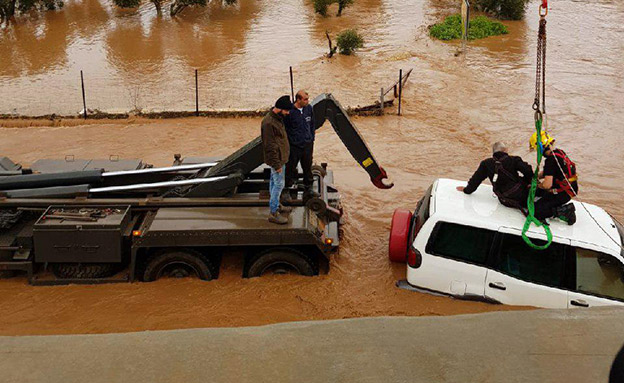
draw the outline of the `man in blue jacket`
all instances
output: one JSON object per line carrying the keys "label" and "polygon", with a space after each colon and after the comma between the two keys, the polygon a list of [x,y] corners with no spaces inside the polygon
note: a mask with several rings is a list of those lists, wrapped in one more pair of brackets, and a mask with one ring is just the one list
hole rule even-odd
{"label": "man in blue jacket", "polygon": [[[286,166],[286,187],[290,188],[297,183],[298,175],[297,165],[301,162],[301,166],[303,173],[303,181],[306,194],[313,195],[312,189],[313,179],[312,173],[313,151],[315,135],[314,116],[312,107],[309,103],[309,94],[303,90],[299,90],[296,95],[294,104],[289,114],[284,120],[286,130],[290,146],[290,153],[288,162]],[[285,193],[284,197],[287,202],[291,198],[290,193]]]}

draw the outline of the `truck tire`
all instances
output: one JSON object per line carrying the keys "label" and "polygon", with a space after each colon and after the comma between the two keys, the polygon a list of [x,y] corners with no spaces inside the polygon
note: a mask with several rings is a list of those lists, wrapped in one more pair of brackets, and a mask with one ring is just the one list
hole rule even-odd
{"label": "truck tire", "polygon": [[15,277],[17,275],[17,271],[13,270],[4,270],[0,271],[0,279],[7,279]]}
{"label": "truck tire", "polygon": [[199,252],[189,249],[168,249],[157,253],[148,260],[143,273],[143,280],[147,282],[151,282],[163,277],[181,278],[195,276],[203,280],[211,280],[216,278],[218,274],[218,267],[207,257]]}
{"label": "truck tire", "polygon": [[317,262],[309,256],[297,250],[290,248],[272,248],[259,253],[255,256],[247,263],[244,276],[248,278],[259,277],[263,275],[274,274],[283,274],[294,273],[299,275],[308,276],[318,275],[319,271]]}
{"label": "truck tire", "polygon": [[58,263],[51,265],[53,274],[58,278],[67,279],[88,279],[105,278],[114,275],[119,265],[112,263]]}

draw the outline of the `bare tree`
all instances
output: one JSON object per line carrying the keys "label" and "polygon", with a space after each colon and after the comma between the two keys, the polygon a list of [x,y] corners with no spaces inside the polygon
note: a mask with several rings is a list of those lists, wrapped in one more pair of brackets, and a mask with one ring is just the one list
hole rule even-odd
{"label": "bare tree", "polygon": [[40,11],[53,10],[62,8],[64,4],[62,0],[0,0],[0,23],[12,19],[18,13],[24,13],[34,9]]}
{"label": "bare tree", "polygon": [[329,52],[327,56],[329,58],[334,57],[332,56],[336,53],[337,47],[333,47],[332,41],[328,31],[327,30],[325,31],[329,46]]}
{"label": "bare tree", "polygon": [[354,0],[338,0],[338,11],[337,16],[341,16],[343,9],[352,4],[353,4]]}

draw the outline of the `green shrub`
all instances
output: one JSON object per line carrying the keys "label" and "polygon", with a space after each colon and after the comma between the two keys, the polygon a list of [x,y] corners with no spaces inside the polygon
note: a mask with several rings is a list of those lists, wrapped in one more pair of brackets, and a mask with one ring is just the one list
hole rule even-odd
{"label": "green shrub", "polygon": [[[508,33],[507,27],[500,22],[489,19],[484,16],[478,16],[470,20],[469,26],[468,37],[469,40],[479,39],[491,36],[504,34]],[[442,40],[447,40],[460,39],[462,35],[461,15],[453,15],[445,18],[443,22],[438,24],[433,25],[430,29],[430,35],[435,38]]]}
{"label": "green shrub", "polygon": [[313,0],[313,3],[315,12],[321,14],[322,16],[326,16],[329,5],[334,1],[332,0]]}
{"label": "green shrub", "polygon": [[347,29],[340,33],[337,37],[337,45],[339,49],[340,54],[346,55],[350,55],[356,50],[363,47],[364,41],[362,37],[355,30],[351,29]]}
{"label": "green shrub", "polygon": [[331,4],[338,3],[338,9],[337,16],[341,16],[343,10],[347,7],[353,4],[354,0],[313,0],[313,3],[315,12],[320,14],[326,17],[328,8]]}
{"label": "green shrub", "polygon": [[475,4],[478,9],[491,14],[499,18],[514,20],[519,20],[523,19],[526,11],[526,7],[529,0],[476,0]]}

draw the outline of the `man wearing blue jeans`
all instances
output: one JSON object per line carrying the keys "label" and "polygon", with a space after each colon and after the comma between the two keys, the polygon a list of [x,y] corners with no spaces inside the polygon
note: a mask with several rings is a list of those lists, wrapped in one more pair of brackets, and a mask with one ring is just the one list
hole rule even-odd
{"label": "man wearing blue jeans", "polygon": [[285,166],[288,161],[290,153],[290,148],[283,120],[284,116],[288,115],[293,106],[289,96],[281,96],[276,102],[275,105],[265,116],[262,121],[261,128],[261,134],[263,149],[265,163],[271,167],[271,175],[269,185],[270,196],[269,207],[270,207],[269,222],[277,224],[284,224],[288,223],[288,218],[282,215],[289,213],[293,209],[280,205],[279,201],[285,182]]}

